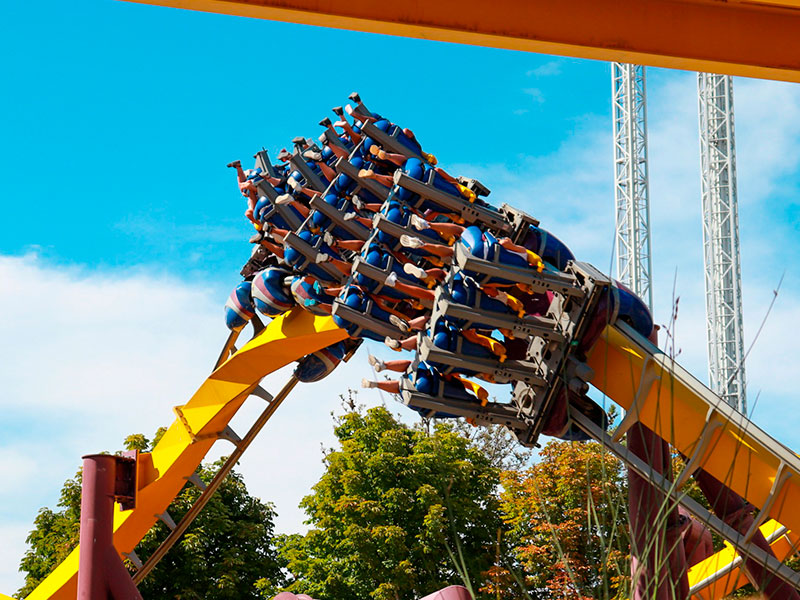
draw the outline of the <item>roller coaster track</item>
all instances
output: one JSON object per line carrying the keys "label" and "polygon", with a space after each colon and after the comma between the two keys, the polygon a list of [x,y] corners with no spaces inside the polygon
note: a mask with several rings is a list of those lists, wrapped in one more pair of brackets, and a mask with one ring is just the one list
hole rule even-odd
{"label": "roller coaster track", "polygon": [[[691,509],[730,543],[723,551],[691,569],[690,578],[694,599],[717,598],[745,580],[738,576],[738,552],[757,560],[778,576],[800,588],[800,575],[778,561],[797,551],[797,538],[790,531],[800,531],[800,458],[724,403],[663,352],[622,323],[608,329],[591,350],[588,361],[595,374],[591,383],[628,412],[613,436],[599,430],[588,421],[578,423],[635,469]],[[136,508],[116,513],[114,542],[121,556],[128,556],[185,485],[216,440],[227,439],[237,445],[258,433],[239,439],[227,425],[247,397],[255,393],[275,403],[258,385],[264,376],[301,357],[347,337],[329,318],[316,317],[298,309],[274,320],[242,348],[226,359],[224,350],[220,364],[186,404],[175,408],[177,418],[151,453],[139,455],[138,499]],[[741,535],[676,492],[683,480],[701,467],[761,510],[755,521],[772,543],[779,559],[768,557],[748,542],[753,532]],[[636,421],[646,425],[688,458],[686,470],[675,483],[662,481],[617,442]],[[27,598],[75,598],[78,555],[77,548]]]}
{"label": "roller coaster track", "polygon": [[[151,453],[139,454],[137,480],[137,503],[135,509],[115,512],[114,545],[122,557],[130,557],[139,542],[159,518],[163,519],[168,507],[187,482],[194,479],[197,468],[216,441],[223,439],[233,442],[238,450],[248,443],[249,435],[241,439],[227,425],[247,398],[254,393],[268,400],[270,405],[262,416],[268,418],[281,401],[280,394],[272,400],[258,385],[264,376],[310,353],[328,346],[347,337],[344,331],[336,327],[331,318],[316,317],[305,311],[297,309],[272,321],[250,341],[229,358],[225,358],[232,341],[223,350],[220,363],[187,403],[174,409],[177,417]],[[77,592],[78,547],[26,598],[30,600],[45,599],[75,599]]]}
{"label": "roller coaster track", "polygon": [[[791,532],[800,531],[800,457],[775,440],[720,399],[662,351],[623,323],[609,328],[592,349],[587,364],[593,368],[595,376],[591,383],[628,412],[611,437],[586,421],[578,423],[631,467],[686,507],[730,544],[719,553],[696,565],[690,572],[690,585],[694,599],[719,598],[747,581],[739,576],[740,553],[756,560],[774,575],[800,589],[800,575],[780,562],[798,551],[798,537]],[[752,527],[743,534],[737,532],[693,501],[677,492],[683,482],[700,469],[705,470],[759,509]],[[618,442],[633,424],[638,422],[651,429],[675,450],[688,458],[686,467],[674,483],[664,480],[626,451]],[[777,558],[769,557],[749,541],[759,526],[776,552]]]}

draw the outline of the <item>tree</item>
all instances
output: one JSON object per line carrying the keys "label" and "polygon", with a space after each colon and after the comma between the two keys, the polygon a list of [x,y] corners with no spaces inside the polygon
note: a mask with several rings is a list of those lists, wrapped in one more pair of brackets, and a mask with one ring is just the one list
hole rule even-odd
{"label": "tree", "polygon": [[[284,581],[273,542],[273,524],[275,513],[272,506],[250,496],[240,474],[231,472],[187,532],[140,585],[139,589],[145,598],[215,599],[254,598],[269,597]],[[24,598],[77,545],[79,537],[81,472],[63,486],[57,510],[43,508],[36,517],[33,530],[27,538],[29,548],[19,567],[26,573],[25,585],[17,594]],[[168,512],[178,522],[201,493],[192,485],[188,483],[170,506]],[[143,539],[135,550],[144,561],[170,532],[160,521]],[[140,433],[127,437],[124,443],[128,449],[148,450],[150,441]],[[221,461],[213,465],[200,467],[200,477],[209,482],[219,466]],[[155,444],[163,433],[160,429],[155,435]]]}
{"label": "tree", "polygon": [[67,480],[63,485],[57,505],[61,510],[53,510],[47,507],[40,509],[34,521],[34,528],[29,534],[26,540],[29,548],[21,561],[19,569],[26,574],[23,587],[17,592],[16,597],[22,598],[28,595],[72,550],[78,543],[79,535],[81,485],[81,474],[79,471],[75,477]]}
{"label": "tree", "polygon": [[394,600],[418,598],[450,584],[478,582],[493,563],[495,537],[501,525],[496,492],[500,474],[487,455],[447,423],[436,422],[429,432],[422,426],[412,427],[399,423],[386,408],[374,408],[367,411],[352,410],[336,420],[335,433],[341,447],[324,455],[325,473],[302,503],[312,528],[305,536],[295,535],[284,538],[280,551],[293,578],[288,590],[330,600]]}
{"label": "tree", "polygon": [[526,588],[530,596],[538,598],[562,598],[573,600],[588,598],[611,598],[625,592],[624,588],[628,574],[627,493],[625,474],[619,462],[598,444],[549,441],[540,452],[540,461],[525,471],[507,471],[502,474],[501,510],[507,527],[508,543],[513,546],[514,562],[494,571],[485,590],[499,595],[519,597],[519,585]]}

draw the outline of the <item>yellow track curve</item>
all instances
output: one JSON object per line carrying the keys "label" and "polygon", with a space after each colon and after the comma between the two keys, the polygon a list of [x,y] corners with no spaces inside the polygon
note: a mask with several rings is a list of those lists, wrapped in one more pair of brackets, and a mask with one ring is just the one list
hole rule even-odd
{"label": "yellow track curve", "polygon": [[[726,542],[724,548],[714,555],[690,568],[688,573],[690,588],[703,584],[702,588],[692,593],[691,600],[715,600],[725,597],[736,589],[749,583],[746,576],[741,572],[739,559],[739,555],[731,545]],[[776,535],[783,529],[779,523],[770,520],[759,529],[768,541],[774,538],[771,544],[772,549],[778,559],[784,561],[797,551],[799,537],[788,531],[781,535]]]}
{"label": "yellow track curve", "polygon": [[[296,309],[275,319],[259,334],[214,371],[185,405],[175,408],[177,417],[152,452],[139,454],[137,506],[132,510],[115,512],[114,545],[120,554],[131,552],[181,490],[231,419],[264,376],[304,356],[348,337],[346,333],[335,325],[331,317],[316,317],[300,309]],[[28,596],[28,600],[53,599],[75,599],[77,591],[78,547]]]}

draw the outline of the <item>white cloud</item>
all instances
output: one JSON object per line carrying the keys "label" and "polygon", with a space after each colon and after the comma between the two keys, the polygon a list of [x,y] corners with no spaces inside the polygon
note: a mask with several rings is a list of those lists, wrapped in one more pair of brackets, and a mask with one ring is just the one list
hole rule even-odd
{"label": "white cloud", "polygon": [[523,93],[531,97],[536,104],[541,104],[545,101],[545,97],[543,93],[540,89],[536,88],[527,88],[523,89]]}
{"label": "white cloud", "polygon": [[740,172],[744,168],[749,175],[745,178],[739,177],[740,202],[760,204],[777,193],[782,193],[786,175],[796,174],[800,161],[800,155],[797,151],[800,138],[800,86],[793,83],[769,82],[757,80],[736,78],[734,82],[735,125],[737,140],[737,159]]}
{"label": "white cloud", "polygon": [[560,61],[550,61],[526,72],[526,76],[541,77],[559,75],[561,72],[561,65]]}
{"label": "white cloud", "polygon": [[31,527],[20,523],[7,524],[3,522],[0,526],[0,538],[3,542],[0,546],[0,587],[1,592],[9,595],[16,592],[22,585],[23,579],[17,568],[24,551],[24,541]]}

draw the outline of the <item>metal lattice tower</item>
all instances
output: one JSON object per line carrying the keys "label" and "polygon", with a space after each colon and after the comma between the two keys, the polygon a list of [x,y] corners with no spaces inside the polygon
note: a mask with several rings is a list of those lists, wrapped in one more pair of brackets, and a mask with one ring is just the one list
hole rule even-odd
{"label": "metal lattice tower", "polygon": [[640,65],[612,63],[612,76],[614,136],[617,275],[619,280],[639,296],[652,308],[650,218],[647,149],[646,90],[644,67]]}
{"label": "metal lattice tower", "polygon": [[710,387],[727,403],[741,412],[746,413],[743,326],[738,210],[735,157],[732,80],[730,76],[699,72],[698,77],[704,253],[708,353]]}

